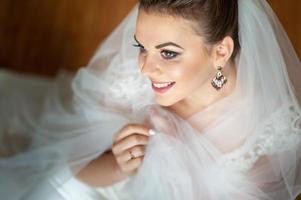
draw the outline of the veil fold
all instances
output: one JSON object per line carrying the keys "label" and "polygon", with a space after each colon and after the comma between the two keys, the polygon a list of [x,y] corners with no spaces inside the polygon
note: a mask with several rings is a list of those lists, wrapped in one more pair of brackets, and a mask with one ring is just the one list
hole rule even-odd
{"label": "veil fold", "polygon": [[[123,186],[115,191],[116,199],[129,200],[144,200],[153,199],[160,200],[205,199],[212,200],[227,199],[274,200],[295,199],[301,191],[301,115],[300,104],[301,84],[299,77],[301,73],[301,64],[282,26],[265,0],[239,0],[239,38],[241,50],[236,59],[237,75],[235,90],[228,96],[218,101],[186,120],[156,104],[149,80],[140,74],[137,61],[138,51],[132,47],[138,8],[136,6],[132,11],[99,48],[87,67],[82,68],[74,75],[63,74],[53,81],[42,81],[45,85],[41,97],[18,94],[9,96],[1,102],[1,129],[0,150],[8,153],[0,157],[0,196],[8,200],[26,199],[37,200],[42,198],[62,200],[69,199],[76,194],[85,195],[85,199],[102,199],[99,192],[107,190],[104,188],[70,187],[66,185],[80,169],[112,147],[112,136],[127,123],[139,123],[147,125],[159,133],[150,139],[142,165],[136,175],[129,178]],[[26,144],[16,142],[19,137],[27,140]],[[11,105],[17,105],[16,112],[11,112]],[[12,151],[10,146],[15,146],[19,151]]]}

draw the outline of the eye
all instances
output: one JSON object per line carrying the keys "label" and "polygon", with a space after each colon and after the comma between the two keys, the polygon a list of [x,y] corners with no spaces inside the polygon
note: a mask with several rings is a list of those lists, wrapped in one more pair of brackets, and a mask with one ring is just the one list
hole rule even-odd
{"label": "eye", "polygon": [[165,59],[169,60],[174,58],[178,56],[179,54],[179,53],[172,51],[166,50],[162,50],[161,53],[162,57]]}
{"label": "eye", "polygon": [[133,44],[134,47],[139,48],[140,53],[142,53],[146,52],[145,48],[141,45],[139,44]]}

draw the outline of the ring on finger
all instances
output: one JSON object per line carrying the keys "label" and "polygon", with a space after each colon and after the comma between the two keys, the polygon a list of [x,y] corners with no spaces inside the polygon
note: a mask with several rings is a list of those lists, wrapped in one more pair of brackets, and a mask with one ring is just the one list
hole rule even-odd
{"label": "ring on finger", "polygon": [[136,158],[132,151],[130,150],[129,149],[130,160],[135,159]]}

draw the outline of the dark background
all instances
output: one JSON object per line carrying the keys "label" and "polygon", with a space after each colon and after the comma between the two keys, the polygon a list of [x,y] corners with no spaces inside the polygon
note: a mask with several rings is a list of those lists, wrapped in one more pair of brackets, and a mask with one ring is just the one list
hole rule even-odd
{"label": "dark background", "polygon": [[[21,72],[40,74],[53,76],[57,72],[60,67],[71,71],[75,71],[80,67],[86,65],[99,44],[113,29],[124,17],[135,4],[137,0],[0,0],[0,67],[3,67]],[[279,17],[290,37],[299,55],[301,55],[301,0],[268,0]]]}

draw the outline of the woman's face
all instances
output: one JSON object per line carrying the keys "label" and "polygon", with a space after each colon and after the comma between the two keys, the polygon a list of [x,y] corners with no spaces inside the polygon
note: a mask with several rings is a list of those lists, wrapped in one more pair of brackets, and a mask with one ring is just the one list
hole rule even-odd
{"label": "woman's face", "polygon": [[177,17],[161,14],[154,12],[146,12],[140,9],[136,27],[135,38],[140,49],[139,58],[139,63],[142,73],[150,79],[152,83],[152,87],[156,95],[156,102],[163,106],[170,106],[176,103],[191,97],[196,93],[203,93],[209,89],[211,80],[215,76],[216,71],[213,65],[212,59],[206,47],[204,40],[195,30],[192,22],[181,17]]}

